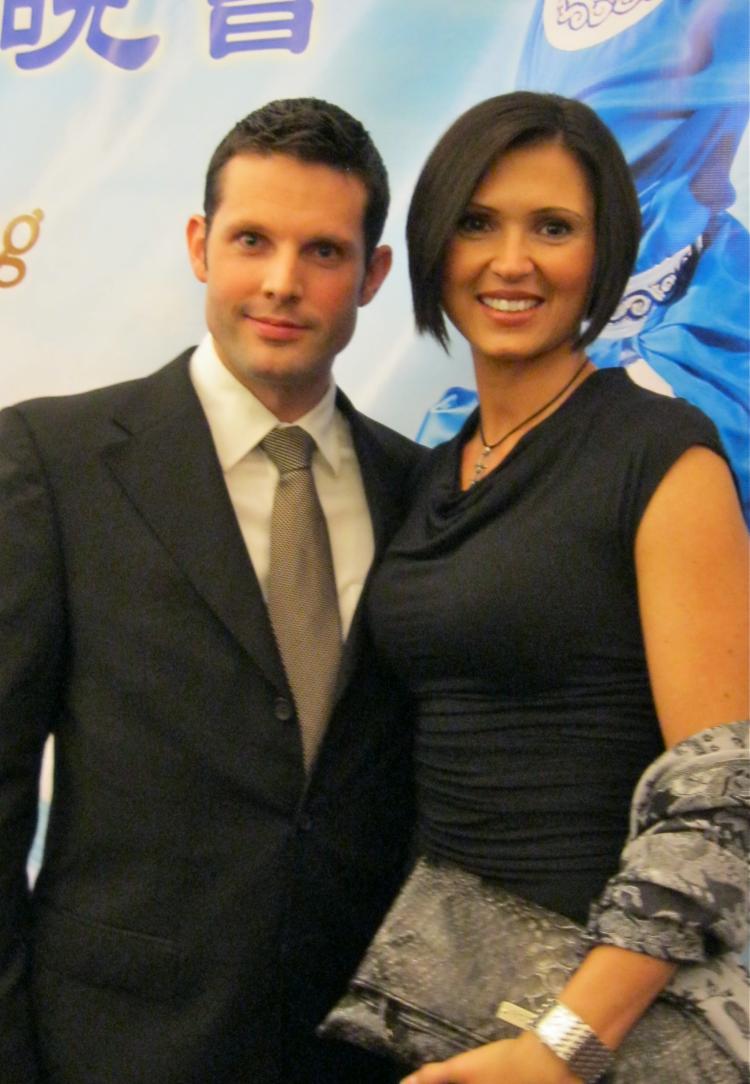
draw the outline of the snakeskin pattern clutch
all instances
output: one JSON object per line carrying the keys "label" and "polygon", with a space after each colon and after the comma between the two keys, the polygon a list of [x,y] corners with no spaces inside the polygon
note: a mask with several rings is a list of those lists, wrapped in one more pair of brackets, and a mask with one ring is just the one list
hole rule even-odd
{"label": "snakeskin pattern clutch", "polygon": [[[494,882],[475,876],[453,865],[421,857],[375,937],[346,994],[318,1029],[320,1035],[352,1042],[413,1069],[428,1061],[439,1061],[486,1042],[517,1036],[550,998],[557,996],[587,949],[581,927],[566,918],[509,893]],[[681,1079],[681,1084],[740,1081],[736,1066],[693,1022],[683,1006],[659,999],[635,1027],[617,1053],[615,1067],[602,1079],[613,1084],[651,1084],[656,1080]]]}

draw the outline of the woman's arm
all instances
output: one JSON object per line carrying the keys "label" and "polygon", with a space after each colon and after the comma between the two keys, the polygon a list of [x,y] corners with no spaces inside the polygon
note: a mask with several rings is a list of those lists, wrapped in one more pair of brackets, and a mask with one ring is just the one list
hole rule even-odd
{"label": "woman's arm", "polygon": [[[590,952],[560,994],[559,1000],[584,1020],[610,1049],[614,1050],[671,978],[676,965],[612,946],[598,946]],[[532,1033],[527,1032],[516,1038],[492,1043],[439,1063],[424,1066],[401,1084],[580,1084],[580,1078],[570,1072],[568,1066]]]}
{"label": "woman's arm", "polygon": [[[659,720],[668,747],[705,728],[748,715],[748,540],[730,473],[722,458],[704,447],[693,447],[682,455],[664,477],[647,506],[636,535],[635,554],[640,609],[648,667]],[[675,964],[627,949],[601,944],[590,952],[560,994],[559,1000],[584,1020],[613,1051],[671,978]],[[534,1035],[527,1033],[516,1039],[490,1044],[439,1064],[427,1066],[408,1078],[409,1084],[570,1084],[580,1079]]]}
{"label": "woman's arm", "polygon": [[658,716],[667,748],[701,729],[748,716],[750,681],[748,673],[748,553],[747,536],[730,471],[722,458],[704,447],[693,447],[682,455],[664,477],[644,512],[636,537],[635,552],[640,612],[650,679]]}

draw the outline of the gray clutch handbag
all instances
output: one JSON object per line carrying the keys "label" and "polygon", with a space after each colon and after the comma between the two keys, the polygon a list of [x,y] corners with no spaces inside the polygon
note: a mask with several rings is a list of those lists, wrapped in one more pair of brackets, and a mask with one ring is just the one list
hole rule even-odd
{"label": "gray clutch handbag", "polygon": [[[351,1042],[412,1068],[495,1040],[514,1037],[533,1020],[549,999],[556,997],[586,951],[582,928],[568,919],[506,892],[497,883],[471,874],[451,864],[420,858],[376,935],[346,994],[318,1028],[321,1035]],[[652,1084],[656,1081],[680,1079],[682,1084],[716,1084],[741,1080],[731,1059],[695,1023],[687,1005],[671,1002],[668,991],[651,1007],[618,1050],[614,1066],[602,1079],[613,1084]]]}

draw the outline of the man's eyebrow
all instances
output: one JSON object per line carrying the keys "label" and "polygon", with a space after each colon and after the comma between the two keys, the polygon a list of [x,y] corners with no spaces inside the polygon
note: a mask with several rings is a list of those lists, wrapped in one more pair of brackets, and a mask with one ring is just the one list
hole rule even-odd
{"label": "man's eyebrow", "polygon": [[246,217],[238,217],[228,222],[229,229],[251,232],[266,232],[261,225]]}
{"label": "man's eyebrow", "polygon": [[355,248],[355,242],[349,237],[344,237],[335,233],[322,232],[312,235],[307,243],[310,244],[330,244],[343,249]]}

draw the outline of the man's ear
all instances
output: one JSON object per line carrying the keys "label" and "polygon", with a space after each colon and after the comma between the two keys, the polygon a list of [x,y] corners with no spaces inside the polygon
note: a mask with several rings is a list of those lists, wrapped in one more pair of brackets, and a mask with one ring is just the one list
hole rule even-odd
{"label": "man's ear", "polygon": [[380,245],[374,251],[369,262],[360,291],[359,306],[367,305],[375,296],[390,270],[392,262],[392,251],[389,245]]}
{"label": "man's ear", "polygon": [[189,220],[186,232],[189,257],[194,274],[198,280],[205,283],[207,279],[206,243],[207,239],[206,221],[203,215],[193,214]]}

